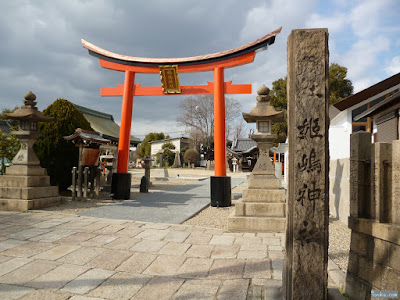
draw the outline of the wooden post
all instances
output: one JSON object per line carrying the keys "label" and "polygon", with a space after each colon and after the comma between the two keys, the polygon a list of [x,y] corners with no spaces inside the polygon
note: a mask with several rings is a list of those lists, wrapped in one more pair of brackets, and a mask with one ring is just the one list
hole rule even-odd
{"label": "wooden post", "polygon": [[88,192],[88,173],[89,169],[90,168],[86,167],[84,169],[84,179],[83,196],[85,198],[87,198]]}
{"label": "wooden post", "polygon": [[83,144],[80,144],[79,147],[78,172],[78,190],[77,197],[80,198],[82,197],[82,164],[83,148]]}
{"label": "wooden post", "polygon": [[76,177],[77,169],[78,168],[74,167],[72,169],[72,200],[75,200],[76,196]]}
{"label": "wooden post", "polygon": [[288,39],[288,71],[287,84],[289,121],[288,126],[289,148],[289,179],[287,204],[286,255],[284,273],[284,299],[327,299],[327,293],[328,231],[329,203],[329,156],[328,133],[329,123],[328,108],[329,104],[328,87],[329,66],[328,61],[328,29],[310,29],[308,30],[293,30]]}
{"label": "wooden post", "polygon": [[96,168],[95,171],[96,171],[95,178],[96,184],[95,182],[96,187],[95,189],[96,197],[99,198],[100,186],[100,180],[101,172],[100,170]]}

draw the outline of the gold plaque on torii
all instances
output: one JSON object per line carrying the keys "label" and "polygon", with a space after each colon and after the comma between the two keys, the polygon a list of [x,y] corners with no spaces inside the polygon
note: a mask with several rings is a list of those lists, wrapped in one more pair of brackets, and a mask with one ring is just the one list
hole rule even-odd
{"label": "gold plaque on torii", "polygon": [[179,82],[178,71],[178,66],[176,65],[167,65],[165,66],[159,66],[160,74],[161,78],[162,88],[164,94],[173,94],[173,93],[177,94],[181,93],[181,90]]}

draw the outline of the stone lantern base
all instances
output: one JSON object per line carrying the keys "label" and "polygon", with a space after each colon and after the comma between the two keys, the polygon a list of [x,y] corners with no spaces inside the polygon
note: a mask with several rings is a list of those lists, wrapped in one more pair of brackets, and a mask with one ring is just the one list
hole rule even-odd
{"label": "stone lantern base", "polygon": [[0,176],[0,211],[16,211],[27,212],[28,210],[39,209],[51,206],[56,205],[62,202],[62,197],[58,196],[58,186],[50,186],[50,177],[46,175],[47,171],[39,166],[19,165],[14,165],[7,168],[6,173],[8,174]]}
{"label": "stone lantern base", "polygon": [[280,181],[275,176],[275,172],[270,158],[268,154],[271,143],[267,142],[261,142],[257,141],[260,150],[260,154],[256,164],[248,180],[248,189],[243,190],[242,197],[235,205],[235,210],[228,219],[228,229],[231,231],[244,231],[249,232],[253,231],[262,232],[284,232],[286,223],[286,211],[285,190],[280,188]]}

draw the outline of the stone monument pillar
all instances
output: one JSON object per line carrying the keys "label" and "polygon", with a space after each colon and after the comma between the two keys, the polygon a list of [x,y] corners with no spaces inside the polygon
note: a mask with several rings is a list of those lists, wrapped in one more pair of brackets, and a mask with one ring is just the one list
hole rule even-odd
{"label": "stone monument pillar", "polygon": [[45,116],[36,108],[36,97],[32,92],[28,92],[25,96],[24,106],[11,113],[4,114],[8,117],[20,121],[20,129],[11,133],[17,136],[21,144],[21,148],[12,161],[13,165],[7,168],[6,175],[0,176],[0,210],[9,210],[24,211],[41,208],[57,204],[61,202],[62,198],[58,196],[58,186],[50,186],[50,178],[47,174],[46,170],[40,166],[40,162],[33,149],[33,145],[41,135],[37,130],[38,122],[50,122],[53,118]]}
{"label": "stone monument pillar", "polygon": [[329,102],[328,89],[328,76],[329,72],[328,55],[328,29],[308,29],[306,30],[293,30],[288,39],[287,51],[288,59],[288,71],[287,84],[288,104],[289,170],[288,197],[287,204],[286,253],[283,283],[285,299],[327,299],[327,282],[329,196],[329,156],[328,133],[329,122],[328,111]]}
{"label": "stone monument pillar", "polygon": [[180,152],[178,151],[176,151],[175,154],[174,162],[172,168],[180,168],[183,166],[181,165]]}

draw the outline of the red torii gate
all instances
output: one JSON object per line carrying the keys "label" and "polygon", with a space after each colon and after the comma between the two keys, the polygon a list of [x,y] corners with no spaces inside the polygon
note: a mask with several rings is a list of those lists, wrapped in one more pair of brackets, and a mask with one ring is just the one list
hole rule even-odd
{"label": "red torii gate", "polygon": [[[117,173],[113,174],[112,191],[116,199],[129,199],[130,189],[130,175],[128,171],[128,164],[133,101],[133,96],[155,96],[177,94],[185,95],[198,94],[214,94],[214,144],[215,176],[211,180],[222,180],[222,185],[226,186],[229,181],[229,195],[222,194],[216,197],[228,198],[230,206],[230,178],[226,176],[226,167],[225,112],[225,94],[251,94],[251,84],[234,84],[224,81],[224,69],[239,66],[253,62],[257,51],[264,50],[275,41],[275,36],[281,32],[281,27],[274,31],[248,44],[232,49],[216,53],[193,57],[177,58],[148,58],[134,57],[113,53],[96,46],[82,39],[83,48],[88,49],[90,55],[99,58],[100,64],[103,68],[124,72],[125,76],[124,84],[116,87],[109,87],[101,88],[101,96],[123,96],[121,116],[121,123],[119,140]],[[214,83],[207,82],[207,85],[180,86],[180,91],[174,91],[170,94],[163,86],[145,87],[134,83],[135,73],[159,73],[165,67],[175,67],[178,73],[214,71]],[[219,206],[223,206],[223,202],[216,198],[216,202],[220,202]]]}

